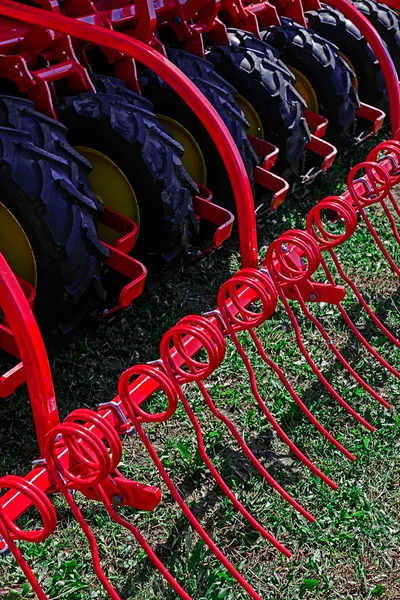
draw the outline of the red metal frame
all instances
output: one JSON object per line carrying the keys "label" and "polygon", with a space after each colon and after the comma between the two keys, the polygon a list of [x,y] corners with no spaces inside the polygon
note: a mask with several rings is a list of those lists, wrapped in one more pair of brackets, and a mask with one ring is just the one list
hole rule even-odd
{"label": "red metal frame", "polygon": [[[327,284],[314,281],[310,277],[316,265],[321,259],[316,246],[311,244],[315,223],[318,236],[329,241],[329,236],[323,229],[318,214],[324,207],[323,203],[311,211],[307,224],[308,237],[303,240],[296,232],[287,238],[287,253],[282,254],[282,246],[286,239],[278,241],[279,255],[267,259],[267,267],[286,306],[286,298],[297,299],[306,312],[305,302],[328,302],[339,306],[344,296],[344,288],[333,281]],[[5,301],[7,309],[4,313],[11,328],[24,331],[25,336],[38,335],[36,324],[32,326],[32,335],[26,324],[32,321],[31,312],[25,297],[2,258],[3,267],[0,273],[2,283],[0,301]],[[393,141],[381,143],[371,154],[368,164],[379,165],[380,179],[378,183],[385,183],[385,193],[389,194],[387,179],[392,186],[400,181],[400,143]],[[370,195],[365,199],[370,204],[384,201],[383,194],[371,196],[372,183],[368,183],[368,172],[363,179],[354,181],[349,179],[349,190],[338,199],[330,201],[329,207],[345,220],[354,225],[354,217],[348,211],[359,210],[360,205],[354,202],[354,198],[365,198],[366,191]],[[224,329],[224,321],[219,317],[228,314],[235,325],[235,315],[239,313],[257,297],[257,289],[248,282],[240,286],[235,299],[230,299],[225,309],[220,305],[220,313],[210,313],[208,319],[212,326]],[[37,400],[36,389],[31,382],[32,378],[39,377],[43,360],[45,380],[51,381],[47,360],[42,352],[42,357],[35,361],[36,371],[27,373],[30,377],[29,384],[34,393],[32,409],[41,428],[41,441],[50,428],[46,402],[41,401],[42,393]],[[156,379],[142,375],[129,387],[129,396],[135,407],[139,407],[159,387]],[[120,432],[129,431],[130,427],[121,411],[121,398],[117,395],[109,405],[101,406],[100,414]],[[189,335],[185,339],[185,355],[174,349],[171,356],[177,369],[187,361],[187,357],[195,355],[201,347],[197,338]],[[45,468],[37,467],[26,479],[33,480],[43,490],[51,490],[51,483]],[[28,343],[23,342],[26,365],[31,363],[30,353],[40,352],[43,347],[32,342]],[[396,345],[400,344],[387,330],[363,301],[363,306],[381,329]],[[348,239],[342,236],[338,241],[334,236],[331,244],[316,237],[318,244],[322,244],[322,250],[331,249]],[[347,406],[350,413],[369,429],[374,428]],[[370,389],[371,396],[386,406],[386,402]],[[303,255],[308,259],[309,268],[304,275]],[[383,153],[380,163],[371,163],[371,159]],[[400,375],[385,362],[384,366],[397,376]],[[333,396],[344,406],[341,398],[331,389]],[[21,338],[18,333],[14,336],[20,348]],[[349,282],[342,269],[341,276],[348,286]],[[273,243],[267,257],[276,251]],[[288,274],[282,279],[280,274],[289,268]],[[298,279],[295,285],[291,278],[293,273]],[[54,390],[50,387],[50,395],[54,401]],[[356,291],[358,299],[362,302],[362,296]],[[286,307],[289,315],[291,315],[291,307]],[[382,172],[387,174],[384,182]],[[349,226],[348,238],[352,232]],[[358,384],[364,385],[358,377]],[[357,291],[353,283],[352,290]],[[18,294],[14,291],[18,286]]]}

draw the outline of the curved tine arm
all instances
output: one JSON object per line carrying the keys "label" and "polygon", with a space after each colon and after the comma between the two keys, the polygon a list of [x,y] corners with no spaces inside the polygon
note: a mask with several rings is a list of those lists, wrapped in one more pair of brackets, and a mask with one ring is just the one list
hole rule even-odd
{"label": "curved tine arm", "polygon": [[202,382],[198,382],[199,388],[208,407],[214,416],[222,422],[227,427],[238,444],[244,453],[256,469],[271,486],[275,490],[294,508],[310,522],[314,522],[315,518],[287,493],[270,474],[250,449],[232,422],[224,414],[219,411],[207,390]]}

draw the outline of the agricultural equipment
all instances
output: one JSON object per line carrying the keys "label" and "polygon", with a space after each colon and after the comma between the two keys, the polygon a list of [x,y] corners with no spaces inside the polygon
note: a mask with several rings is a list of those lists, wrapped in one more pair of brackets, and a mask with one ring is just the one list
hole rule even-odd
{"label": "agricultural equipment", "polygon": [[[294,443],[273,414],[258,385],[256,368],[250,362],[242,338],[247,334],[266,367],[271,368],[311,425],[347,459],[354,460],[355,456],[317,420],[281,368],[273,361],[256,332],[274,312],[278,302],[285,308],[305,363],[338,405],[367,430],[373,431],[375,426],[332,386],[303,340],[301,321],[308,320],[343,369],[345,377],[369,394],[371,400],[388,409],[389,403],[352,365],[342,353],[313,311],[313,304],[325,303],[333,305],[362,346],[392,377],[399,378],[400,372],[363,336],[342,303],[347,291],[351,292],[376,328],[398,348],[400,342],[368,304],[363,294],[346,273],[340,261],[340,247],[352,236],[360,218],[393,271],[399,275],[399,266],[375,230],[369,206],[380,205],[388,220],[388,230],[398,242],[400,237],[396,223],[400,210],[391,189],[400,182],[400,145],[398,141],[400,98],[395,72],[372,27],[341,0],[334,0],[344,13],[354,14],[381,63],[388,84],[393,140],[381,144],[350,172],[347,191],[342,196],[327,198],[310,210],[305,229],[286,232],[270,245],[259,269],[253,196],[245,165],[221,118],[199,92],[195,85],[150,45],[103,27],[4,0],[0,6],[1,15],[50,29],[49,37],[55,41],[57,30],[98,47],[111,49],[138,61],[162,78],[198,115],[221,156],[233,190],[236,205],[243,269],[225,283],[218,294],[216,310],[209,314],[186,316],[162,337],[158,361],[129,368],[119,380],[118,397],[94,410],[77,409],[60,423],[50,369],[42,339],[29,306],[34,297],[34,287],[20,278],[21,286],[0,254],[0,303],[4,321],[0,326],[0,344],[22,362],[0,379],[0,395],[7,395],[23,382],[27,381],[40,453],[32,471],[26,477],[6,476],[0,479],[0,487],[7,492],[0,498],[0,531],[3,551],[11,551],[40,599],[48,597],[22,554],[18,541],[41,543],[55,533],[58,519],[50,495],[61,493],[89,542],[95,572],[111,599],[121,598],[102,569],[97,541],[78,505],[78,492],[91,500],[101,502],[111,518],[128,530],[180,598],[191,598],[161,562],[137,528],[118,512],[118,506],[154,511],[162,499],[158,488],[126,479],[118,469],[122,453],[120,436],[137,434],[172,496],[204,543],[250,597],[261,597],[218,547],[186,503],[146,430],[145,423],[164,423],[173,418],[179,405],[192,425],[200,456],[213,480],[246,522],[287,557],[291,554],[239,501],[207,454],[195,404],[191,400],[189,384],[196,385],[210,417],[223,421],[237,444],[259,473],[292,507],[312,523],[315,517],[283,489],[244,440],[242,433],[211,395],[205,381],[222,366],[228,342],[247,372],[256,407],[293,454],[330,488],[337,489],[337,484]],[[31,531],[23,530],[16,520],[32,506],[38,510],[44,527]],[[73,161],[60,160],[63,167],[54,179],[75,192]],[[147,412],[145,401],[158,389],[167,397],[167,408],[159,412]],[[11,140],[5,151],[32,145],[19,128],[6,133]],[[56,159],[45,150],[35,151],[36,162],[31,160],[32,170]],[[67,72],[75,77],[76,64],[59,66],[59,78]],[[73,153],[64,138],[60,137],[59,144],[72,157]],[[327,212],[334,229],[328,228],[323,218]],[[345,233],[335,231],[335,224],[345,224]],[[293,300],[303,316],[300,322],[293,307]],[[34,36],[29,39],[27,51],[38,42]],[[126,249],[124,237],[114,247]],[[117,228],[118,217],[105,223]],[[131,221],[130,240],[136,230]],[[113,257],[113,246],[109,243],[110,261]],[[80,169],[89,166],[79,159]]]}
{"label": "agricultural equipment", "polygon": [[[281,487],[246,443],[241,432],[210,392],[206,382],[224,363],[227,344],[237,352],[248,374],[255,405],[290,451],[330,488],[337,489],[337,484],[298,448],[275,418],[257,383],[258,371],[250,362],[242,336],[247,333],[266,368],[273,370],[293,400],[316,430],[348,460],[357,458],[317,420],[279,366],[274,362],[257,334],[281,302],[286,311],[305,362],[336,403],[362,426],[372,432],[375,427],[334,389],[304,344],[300,322],[293,308],[293,300],[343,368],[347,377],[368,392],[372,400],[386,409],[391,406],[349,363],[313,312],[312,306],[322,302],[334,306],[367,352],[392,376],[399,379],[400,372],[373,347],[354,323],[342,303],[347,292],[353,293],[356,301],[377,329],[399,348],[400,342],[372,310],[361,291],[347,275],[340,261],[340,248],[355,232],[359,218],[372,235],[370,243],[376,243],[395,273],[399,275],[399,267],[377,234],[369,214],[371,205],[379,205],[387,216],[388,226],[396,240],[400,240],[395,220],[400,216],[400,208],[392,193],[393,186],[400,182],[400,144],[393,140],[381,144],[367,156],[366,161],[354,167],[348,177],[348,191],[341,196],[325,198],[312,209],[307,217],[305,230],[289,230],[270,245],[259,269],[245,267],[221,286],[215,310],[202,316],[192,315],[183,318],[163,336],[160,345],[160,359],[152,363],[133,366],[122,375],[118,385],[118,397],[94,410],[76,409],[60,424],[47,357],[38,329],[21,288],[2,257],[0,261],[0,304],[20,350],[30,395],[41,455],[27,477],[7,476],[0,479],[0,485],[6,492],[1,498],[0,525],[3,547],[13,553],[39,598],[48,598],[20,551],[17,541],[41,543],[56,532],[57,515],[49,497],[54,491],[62,494],[90,544],[94,571],[110,597],[121,598],[101,567],[100,553],[94,536],[78,505],[78,492],[92,500],[101,502],[112,519],[131,532],[162,576],[166,579],[179,597],[189,599],[189,595],[160,561],[136,527],[118,512],[117,505],[153,511],[161,501],[159,488],[128,480],[117,470],[123,451],[119,435],[138,436],[174,499],[204,543],[251,598],[258,599],[260,595],[218,548],[184,500],[147,432],[145,423],[164,423],[173,418],[179,405],[183,407],[193,428],[200,456],[215,482],[244,519],[279,551],[289,558],[291,554],[239,501],[207,453],[198,416],[199,403],[193,403],[188,384],[196,385],[211,419],[218,419],[227,427],[233,439],[258,472],[282,498],[311,523],[316,518]],[[36,508],[44,525],[40,530],[26,531],[15,523],[30,505]],[[159,412],[149,412],[144,402],[157,390],[163,390],[168,406]],[[334,226],[339,222],[343,225],[339,234]],[[327,213],[332,221],[329,225],[324,217]]]}
{"label": "agricultural equipment", "polygon": [[[185,253],[199,255],[222,244],[231,232],[235,202],[231,179],[219,148],[205,126],[202,108],[195,111],[160,75],[122,51],[100,43],[97,36],[91,41],[43,27],[2,19],[0,73],[3,91],[10,95],[1,99],[0,126],[5,137],[3,161],[9,165],[1,208],[3,225],[2,248],[15,272],[37,288],[35,313],[44,332],[68,332],[101,300],[108,297],[107,314],[127,305],[142,292],[147,269],[155,279],[163,269],[176,262]],[[294,3],[289,10],[282,5],[200,2],[175,2],[153,6],[153,2],[90,2],[86,0],[54,1],[42,0],[38,3],[45,11],[57,15],[61,12],[79,21],[127,34],[170,58],[190,78],[218,112],[233,137],[251,182],[257,215],[278,208],[287,194],[289,181],[300,175],[304,183],[330,167],[336,153],[335,146],[356,135],[358,141],[379,130],[388,104],[382,72],[374,54],[383,65],[386,57],[381,47],[370,48],[364,20],[348,7],[364,34],[346,50],[348,65],[333,46],[305,28],[304,10],[319,9],[319,4]],[[297,36],[306,36],[302,54],[296,49],[297,61],[280,47],[279,38],[294,35],[289,45],[295,48]],[[129,280],[110,312],[110,304],[116,296],[113,269]],[[357,105],[357,79],[361,98],[370,104]],[[28,179],[31,188],[19,191]],[[368,96],[367,92],[381,94],[379,98]],[[290,69],[277,57],[280,52]],[[29,178],[21,177],[21,172],[30,172]],[[356,78],[349,68],[354,62]],[[324,51],[330,60],[323,64]],[[357,133],[353,131],[356,120],[359,125]]]}

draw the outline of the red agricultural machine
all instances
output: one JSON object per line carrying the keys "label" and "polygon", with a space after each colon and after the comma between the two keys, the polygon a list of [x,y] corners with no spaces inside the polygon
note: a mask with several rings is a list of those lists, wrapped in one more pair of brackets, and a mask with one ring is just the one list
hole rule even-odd
{"label": "red agricultural machine", "polygon": [[[171,495],[206,546],[252,599],[262,598],[215,543],[185,501],[146,430],[146,423],[166,423],[181,406],[191,422],[200,457],[214,481],[243,518],[288,558],[292,553],[264,528],[236,497],[207,453],[199,421],[186,386],[195,382],[211,418],[220,420],[260,475],[297,511],[312,523],[314,517],[273,478],[248,445],[242,434],[210,394],[205,381],[223,365],[228,337],[246,369],[256,407],[292,454],[333,490],[338,485],[297,447],[273,415],[258,386],[255,371],[238,334],[246,331],[264,365],[273,371],[312,426],[351,462],[356,457],[316,419],[256,333],[280,303],[284,307],[304,360],[312,374],[346,413],[371,432],[375,427],[331,385],[304,343],[301,324],[292,301],[326,344],[351,381],[387,410],[391,405],[357,372],[333,341],[313,310],[313,304],[331,303],[368,354],[391,376],[399,379],[400,373],[362,334],[343,305],[346,292],[352,293],[377,330],[397,348],[400,342],[373,310],[340,263],[340,250],[362,222],[396,276],[400,268],[373,226],[369,207],[380,205],[395,241],[400,241],[397,225],[400,209],[391,189],[400,182],[400,97],[394,49],[385,45],[366,17],[345,0],[334,0],[322,8],[317,2],[269,3],[174,1],[158,4],[120,0],[46,0],[27,4],[4,0],[0,4],[0,77],[5,95],[0,97],[0,303],[3,319],[0,328],[0,346],[20,362],[0,378],[0,397],[6,397],[27,381],[40,454],[26,478],[8,474],[0,479],[0,542],[2,550],[13,554],[39,599],[48,598],[16,542],[42,543],[55,533],[58,518],[50,496],[61,493],[89,542],[95,573],[111,599],[122,598],[102,568],[98,543],[78,504],[76,492],[103,505],[111,518],[130,532],[179,597],[190,598],[132,522],[118,512],[118,506],[153,511],[162,500],[159,488],[127,479],[118,469],[122,455],[121,437],[136,432]],[[43,332],[70,331],[95,304],[95,298],[115,294],[116,274],[127,278],[114,310],[127,306],[142,291],[147,268],[156,275],[186,251],[202,253],[220,245],[230,234],[236,214],[243,268],[220,288],[215,312],[185,317],[162,337],[158,361],[129,368],[119,381],[117,398],[92,410],[77,408],[61,423],[44,343],[30,307],[34,307]],[[362,141],[378,131],[388,110],[394,139],[379,144],[349,175],[347,193],[320,201],[309,213],[304,230],[291,230],[272,242],[259,266],[255,217],[280,205],[289,187],[285,178],[306,182],[330,166],[338,146]],[[16,522],[32,506],[43,520],[41,529],[26,530]],[[169,405],[161,412],[146,412],[145,401],[157,390],[164,392]],[[341,234],[327,228],[325,216],[345,227]]]}

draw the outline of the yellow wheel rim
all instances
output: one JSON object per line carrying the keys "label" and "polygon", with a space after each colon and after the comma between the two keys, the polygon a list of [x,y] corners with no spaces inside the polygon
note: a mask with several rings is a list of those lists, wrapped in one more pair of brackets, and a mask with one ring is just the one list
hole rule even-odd
{"label": "yellow wheel rim", "polygon": [[26,234],[20,223],[12,213],[0,202],[0,251],[5,257],[14,273],[18,275],[30,283],[37,288],[37,266],[35,256],[32,247]]}
{"label": "yellow wheel rim", "polygon": [[339,54],[351,69],[353,71],[354,75],[352,78],[352,83],[358,93],[359,88],[359,84],[358,79],[355,68],[354,67],[352,63],[348,58],[348,57],[341,52],[339,50]]}
{"label": "yellow wheel rim", "polygon": [[184,150],[182,161],[184,167],[194,181],[202,185],[206,185],[207,179],[207,170],[203,154],[196,140],[187,129],[183,127],[180,123],[173,119],[164,115],[157,115],[159,120],[170,133],[177,142],[180,143]]}
{"label": "yellow wheel rim", "polygon": [[291,72],[295,75],[296,81],[294,86],[295,88],[306,102],[308,109],[317,114],[319,114],[319,105],[316,93],[312,85],[308,79],[298,70],[290,66],[288,66]]}
{"label": "yellow wheel rim", "polygon": [[[77,146],[76,150],[86,158],[91,164],[93,168],[89,176],[89,180],[92,188],[98,199],[107,207],[134,221],[140,228],[140,214],[139,205],[134,191],[128,179],[122,171],[110,158],[96,150],[87,147]],[[121,236],[115,232],[102,224],[98,224],[98,233],[100,238],[107,243],[112,244]]]}
{"label": "yellow wheel rim", "polygon": [[245,98],[238,94],[234,97],[237,103],[244,114],[249,124],[248,134],[254,136],[263,140],[265,140],[265,136],[263,126],[260,118],[258,113],[250,102]]}

